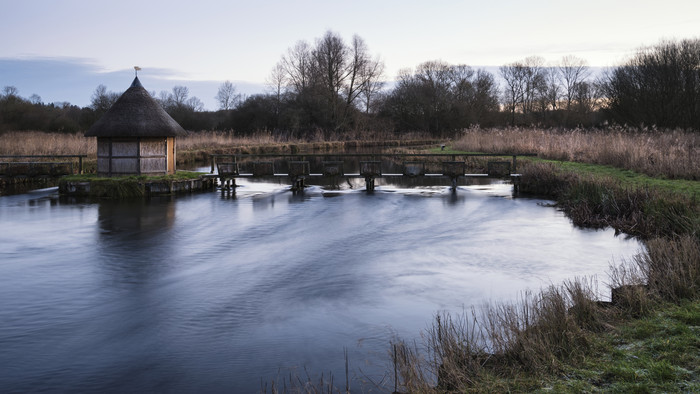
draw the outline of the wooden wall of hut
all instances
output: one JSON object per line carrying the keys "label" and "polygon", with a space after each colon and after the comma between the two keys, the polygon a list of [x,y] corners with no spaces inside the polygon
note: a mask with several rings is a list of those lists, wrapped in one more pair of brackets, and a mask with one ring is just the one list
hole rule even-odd
{"label": "wooden wall of hut", "polygon": [[144,137],[124,138],[98,137],[97,146],[97,171],[99,175],[111,176],[132,175],[160,175],[171,174],[175,172],[175,142],[173,137],[162,137],[150,138]]}
{"label": "wooden wall of hut", "polygon": [[176,143],[175,137],[167,137],[167,174],[174,174],[176,170]]}

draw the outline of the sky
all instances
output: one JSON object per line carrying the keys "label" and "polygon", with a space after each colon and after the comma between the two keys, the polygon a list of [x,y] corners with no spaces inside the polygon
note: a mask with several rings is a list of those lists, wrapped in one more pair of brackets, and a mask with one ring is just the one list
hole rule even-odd
{"label": "sky", "polygon": [[345,0],[203,0],[191,1],[169,0],[0,0],[0,87],[15,86],[23,98],[36,94],[45,102],[67,101],[78,106],[89,105],[91,95],[100,83],[116,93],[126,90],[133,80],[135,66],[141,67],[139,78],[147,90],[158,92],[180,85],[187,86],[191,96],[197,96],[210,111],[218,108],[215,98],[220,83],[228,79],[244,94],[262,93],[271,70],[291,46],[303,39],[312,44],[328,30],[338,33],[348,43],[354,34],[364,39],[371,53],[384,61],[386,80],[393,80],[400,69],[413,68],[425,61],[436,60],[492,69],[531,56],[540,56],[552,64],[569,54],[587,60],[592,67],[612,67],[621,64],[641,47],[654,45],[665,39],[700,38],[700,0],[590,0],[586,1],[494,0]]}

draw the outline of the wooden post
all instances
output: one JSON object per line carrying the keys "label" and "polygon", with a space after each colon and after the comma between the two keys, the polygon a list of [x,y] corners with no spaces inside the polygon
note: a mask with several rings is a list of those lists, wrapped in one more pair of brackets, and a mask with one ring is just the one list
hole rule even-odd
{"label": "wooden post", "polygon": [[81,156],[79,156],[79,174],[83,174],[83,157]]}
{"label": "wooden post", "polygon": [[375,189],[375,179],[372,177],[370,176],[365,178],[366,186],[366,190],[367,192],[374,191]]}

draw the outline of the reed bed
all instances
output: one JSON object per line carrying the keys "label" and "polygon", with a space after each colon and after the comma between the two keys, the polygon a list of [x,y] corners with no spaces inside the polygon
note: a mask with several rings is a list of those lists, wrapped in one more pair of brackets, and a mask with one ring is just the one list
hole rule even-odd
{"label": "reed bed", "polygon": [[288,138],[284,138],[265,132],[261,132],[248,136],[239,136],[232,132],[222,131],[201,131],[203,132],[190,133],[186,136],[178,138],[178,149],[186,151],[203,150],[229,147],[234,146],[272,145],[284,142],[290,142]]}
{"label": "reed bed", "polygon": [[[517,302],[487,304],[455,316],[444,313],[436,315],[432,325],[424,333],[424,346],[412,345],[400,341],[394,344],[395,361],[402,384],[394,389],[409,392],[430,392],[507,391],[507,387],[499,387],[499,379],[522,380],[523,373],[535,377],[540,374],[560,371],[563,364],[574,358],[582,358],[590,347],[590,333],[602,330],[608,312],[592,301],[596,283],[585,279],[576,279],[559,286],[551,286],[540,293],[524,292]],[[529,383],[521,382],[519,388],[523,388]]]}
{"label": "reed bed", "polygon": [[456,137],[451,147],[457,150],[492,153],[501,152],[536,153],[542,158],[555,160],[572,161],[595,164],[608,165],[653,176],[660,176],[672,179],[681,179],[700,180],[700,133],[695,131],[642,129],[631,129],[619,127],[612,127],[601,130],[574,129],[570,130],[531,128],[508,128],[482,129],[477,127],[465,130]]}
{"label": "reed bed", "polygon": [[0,155],[69,155],[86,154],[94,158],[96,155],[96,138],[85,138],[82,133],[53,133],[37,131],[15,131],[0,134]]}

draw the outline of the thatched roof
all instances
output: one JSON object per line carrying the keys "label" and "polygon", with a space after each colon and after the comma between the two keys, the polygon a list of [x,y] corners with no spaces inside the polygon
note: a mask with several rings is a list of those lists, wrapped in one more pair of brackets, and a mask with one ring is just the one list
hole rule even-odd
{"label": "thatched roof", "polygon": [[103,137],[171,137],[185,135],[186,131],[155,101],[140,83],[137,76],[129,89],[125,91],[106,113],[85,133],[86,137],[92,136]]}

